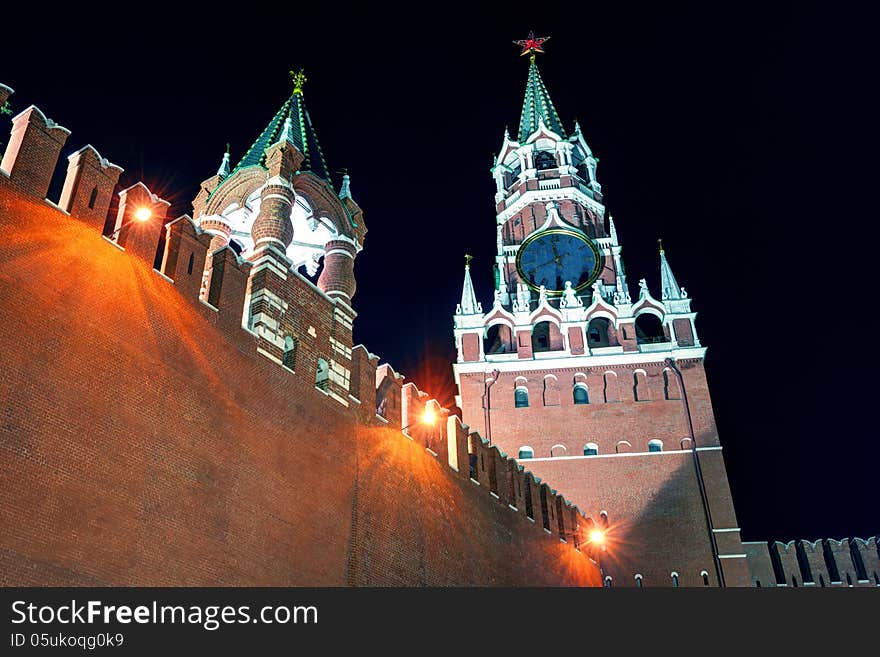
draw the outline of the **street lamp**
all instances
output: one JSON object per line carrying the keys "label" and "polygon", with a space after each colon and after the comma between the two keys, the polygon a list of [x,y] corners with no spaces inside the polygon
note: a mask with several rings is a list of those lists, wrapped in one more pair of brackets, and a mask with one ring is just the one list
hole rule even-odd
{"label": "street lamp", "polygon": [[122,224],[106,237],[113,239],[122,229],[131,224],[136,222],[140,222],[142,223],[148,221],[152,216],[152,211],[146,207],[140,207],[135,211],[132,219]]}
{"label": "street lamp", "polygon": [[436,421],[436,414],[431,406],[427,405],[418,420],[407,425],[400,430],[404,432],[411,427],[420,423],[429,426],[433,426]]}

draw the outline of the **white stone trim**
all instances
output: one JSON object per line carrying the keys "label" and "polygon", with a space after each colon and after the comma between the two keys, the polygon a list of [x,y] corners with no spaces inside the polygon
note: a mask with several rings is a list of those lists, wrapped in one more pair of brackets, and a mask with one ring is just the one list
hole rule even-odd
{"label": "white stone trim", "polygon": [[[537,457],[529,459],[515,459],[519,461],[537,462],[542,461],[581,460],[641,456],[645,456],[653,458],[660,457],[664,455],[685,455],[692,452],[689,448],[684,450],[666,450],[659,452],[634,452],[597,454],[588,456],[582,455],[547,457]],[[722,446],[712,446],[708,447],[698,447],[696,451],[718,451],[722,450]]]}
{"label": "white stone trim", "polygon": [[[543,352],[554,354],[553,358],[531,359],[520,359],[508,361],[493,361],[492,364],[503,373],[551,369],[576,369],[620,365],[632,365],[664,362],[665,358],[673,356],[677,359],[704,359],[707,347],[689,347],[659,352],[626,352],[617,354],[587,355],[572,356],[566,353],[556,357],[555,352]],[[486,372],[487,363],[480,361],[454,363],[454,369],[458,373]]]}

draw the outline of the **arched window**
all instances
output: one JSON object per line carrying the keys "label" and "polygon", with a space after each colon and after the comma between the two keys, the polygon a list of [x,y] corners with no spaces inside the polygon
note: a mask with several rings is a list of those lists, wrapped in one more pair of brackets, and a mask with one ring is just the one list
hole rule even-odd
{"label": "arched window", "polygon": [[537,353],[549,351],[551,350],[550,339],[550,322],[544,321],[535,325],[532,331],[532,347],[533,353]]}
{"label": "arched window", "polygon": [[560,398],[557,380],[554,375],[547,375],[544,377],[543,406],[558,406],[560,403]]}
{"label": "arched window", "polygon": [[847,572],[846,575],[847,585],[851,587],[853,586],[852,579],[850,575],[851,574]]}
{"label": "arched window", "polygon": [[664,392],[664,398],[667,400],[676,400],[680,399],[679,386],[677,376],[668,368],[663,370]]}
{"label": "arched window", "polygon": [[793,587],[796,588],[798,587],[798,581],[796,577],[793,574],[791,578]]}
{"label": "arched window", "polygon": [[604,375],[604,401],[607,403],[619,402],[617,380],[617,376],[615,372],[611,371],[607,371]]}
{"label": "arched window", "polygon": [[704,586],[709,586],[710,582],[708,572],[704,570],[704,571],[701,572],[701,576],[703,580]]}
{"label": "arched window", "polygon": [[507,353],[511,351],[512,335],[510,328],[508,326],[500,324],[496,324],[489,327],[486,331],[486,335],[484,339],[484,354],[490,354]]}
{"label": "arched window", "polygon": [[604,511],[600,511],[599,518],[600,524],[603,529],[607,529],[609,524],[609,517],[607,511],[602,510]]}
{"label": "arched window", "polygon": [[529,446],[524,446],[519,449],[518,454],[518,458],[522,460],[523,459],[530,459],[534,457],[534,450]]}
{"label": "arched window", "polygon": [[296,346],[295,340],[290,336],[286,336],[284,340],[284,349],[282,361],[283,366],[293,370],[295,362]]}
{"label": "arched window", "polygon": [[554,154],[548,151],[540,151],[535,154],[534,161],[536,170],[550,169],[558,167]]}
{"label": "arched window", "polygon": [[760,580],[755,579],[755,585],[757,588],[761,588],[761,584]]}
{"label": "arched window", "polygon": [[642,588],[643,584],[642,579],[643,581],[643,576],[640,574],[636,574],[635,577],[636,587],[638,588]]}
{"label": "arched window", "polygon": [[584,456],[598,455],[599,451],[598,445],[595,443],[590,442],[590,443],[585,444],[583,448],[583,452]]}
{"label": "arched window", "polygon": [[229,241],[229,246],[237,255],[241,255],[243,251],[243,245],[238,241],[234,239]]}
{"label": "arched window", "polygon": [[819,578],[820,586],[821,587],[825,587],[825,581],[823,575],[820,574]]}
{"label": "arched window", "polygon": [[560,444],[556,444],[551,448],[550,452],[550,456],[553,457],[565,456],[567,452],[565,446]]}
{"label": "arched window", "polygon": [[517,387],[515,391],[515,407],[520,408],[529,407],[529,399],[528,390],[523,387]]}
{"label": "arched window", "polygon": [[650,401],[650,394],[648,386],[646,373],[642,370],[636,370],[633,375],[633,395],[635,401]]}
{"label": "arched window", "polygon": [[573,393],[573,398],[574,404],[578,405],[585,404],[589,404],[589,399],[587,385],[578,383],[574,386]]}
{"label": "arched window", "polygon": [[97,187],[94,187],[90,195],[88,203],[88,209],[94,209],[98,194],[98,190]]}
{"label": "arched window", "polygon": [[612,586],[612,581],[613,581],[611,576],[606,576],[604,580],[604,587],[607,588],[611,588]]}
{"label": "arched window", "polygon": [[187,269],[187,274],[192,274],[193,270],[194,262],[194,253],[191,253],[189,257]]}
{"label": "arched window", "polygon": [[672,572],[671,574],[672,584],[674,588],[678,588],[679,586],[679,576],[677,572]]}
{"label": "arched window", "polygon": [[649,452],[663,452],[663,442],[657,439],[649,440],[648,447]]}
{"label": "arched window", "polygon": [[873,577],[876,585],[880,586],[880,576],[875,570],[873,573]]}
{"label": "arched window", "polygon": [[610,322],[607,318],[601,317],[592,318],[587,327],[587,334],[588,344],[591,348],[595,347],[598,348],[610,346],[609,334]]}
{"label": "arched window", "polygon": [[329,385],[329,366],[326,360],[322,358],[319,358],[316,370],[316,381],[315,386],[323,390],[327,390]]}
{"label": "arched window", "polygon": [[635,322],[636,336],[638,344],[648,344],[666,342],[667,340],[664,333],[662,324],[659,318],[655,315],[651,313],[642,313],[636,318]]}

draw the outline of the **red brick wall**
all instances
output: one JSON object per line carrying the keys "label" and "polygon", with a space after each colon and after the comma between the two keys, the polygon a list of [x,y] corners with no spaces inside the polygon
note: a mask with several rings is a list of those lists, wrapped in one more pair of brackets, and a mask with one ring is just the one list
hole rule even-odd
{"label": "red brick wall", "polygon": [[[196,300],[198,286],[175,285],[151,270],[151,265],[107,244],[95,229],[9,189],[0,180],[0,225],[7,237],[0,246],[0,343],[6,345],[0,387],[0,450],[5,455],[0,477],[0,584],[227,585],[464,584],[597,584],[597,571],[585,555],[537,528],[397,431],[359,425],[354,412],[314,388],[312,372],[293,374],[255,351],[259,338],[221,319],[230,310],[217,311]],[[229,253],[220,298],[227,298],[226,274],[233,272],[234,293],[243,294],[241,272]],[[306,299],[296,312],[307,314]]]}
{"label": "red brick wall", "polygon": [[[602,509],[610,513],[616,539],[603,568],[624,585],[634,585],[634,574],[642,573],[644,586],[671,585],[670,573],[678,571],[680,585],[702,585],[701,571],[706,569],[714,586],[717,581],[710,541],[691,451],[686,418],[674,376],[664,377],[664,364],[646,363],[623,367],[537,370],[502,374],[491,390],[492,443],[515,457],[522,446],[531,446],[537,459],[522,464],[594,519]],[[678,362],[685,379],[698,447],[715,447],[719,445],[705,373],[701,360]],[[721,451],[700,451],[700,458],[714,529],[734,529],[738,527]],[[461,374],[462,414],[473,430],[483,432],[482,374]],[[727,585],[748,585],[748,573],[744,558],[722,559]],[[738,531],[715,533],[720,554],[743,554]],[[559,389],[559,406],[545,403],[545,377],[548,373],[556,376]],[[529,408],[514,408],[514,388],[521,383],[525,376],[530,402]],[[617,401],[605,402],[605,372],[616,373]],[[586,382],[590,404],[574,405],[573,383]],[[583,458],[583,448],[587,442],[598,444],[600,456]],[[646,453],[651,439],[663,440],[664,453]],[[647,398],[637,402],[634,386],[639,375],[639,399]],[[555,445],[564,445],[566,458],[558,458],[563,452]]]}

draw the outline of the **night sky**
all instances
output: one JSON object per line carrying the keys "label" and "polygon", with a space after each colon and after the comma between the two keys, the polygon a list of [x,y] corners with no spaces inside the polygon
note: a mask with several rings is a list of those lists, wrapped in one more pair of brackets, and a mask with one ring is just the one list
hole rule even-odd
{"label": "night sky", "polygon": [[124,170],[123,185],[142,181],[174,204],[172,217],[189,211],[199,182],[215,172],[228,141],[236,162],[290,94],[289,68],[306,68],[306,101],[331,171],[349,169],[353,196],[363,209],[369,233],[357,263],[355,339],[449,406],[454,403],[452,315],[460,294],[464,253],[472,253],[474,282],[484,306],[491,304],[495,240],[492,165],[506,127],[518,125],[528,64],[513,42],[531,31],[552,36],[538,65],[566,129],[577,119],[599,162],[598,174],[609,212],[616,220],[632,294],[643,276],[659,297],[657,239],[662,236],[674,273],[693,298],[713,399],[739,520],[745,540],[867,536],[880,532],[876,479],[880,453],[875,408],[879,396],[876,303],[877,72],[870,17],[847,12],[839,4],[785,6],[654,3],[653,9],[626,3],[544,3],[477,14],[445,4],[422,4],[410,14],[386,13],[369,2],[361,12],[334,4],[323,14],[300,3],[255,4],[252,13],[187,15],[152,4],[131,15],[54,16],[38,32],[4,31],[0,81],[14,88],[14,114],[33,103],[72,132],[62,157],[88,142]]}

